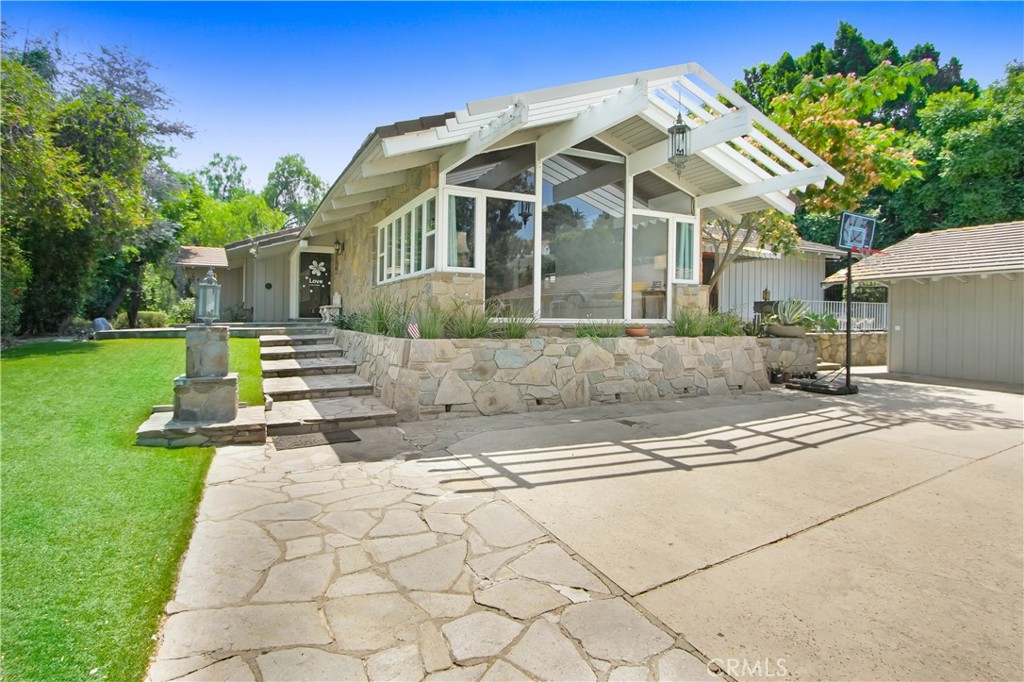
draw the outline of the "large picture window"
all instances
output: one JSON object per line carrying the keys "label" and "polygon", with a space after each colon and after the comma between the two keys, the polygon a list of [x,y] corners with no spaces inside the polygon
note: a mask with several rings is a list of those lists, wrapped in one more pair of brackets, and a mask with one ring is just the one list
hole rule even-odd
{"label": "large picture window", "polygon": [[434,255],[436,240],[436,199],[432,196],[421,198],[393,215],[378,227],[377,236],[377,282],[385,282],[407,276],[418,274],[434,268]]}

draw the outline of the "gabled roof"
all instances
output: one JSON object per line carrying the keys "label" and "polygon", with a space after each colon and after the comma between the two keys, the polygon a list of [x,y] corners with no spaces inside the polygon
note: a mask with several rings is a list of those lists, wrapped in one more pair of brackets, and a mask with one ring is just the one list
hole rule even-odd
{"label": "gabled roof", "polygon": [[[938,230],[930,232],[918,233],[855,264],[852,277],[853,281],[887,281],[901,279],[921,279],[992,274],[1008,274],[1024,272],[1024,220],[1004,223]],[[845,282],[845,270],[836,273],[825,280],[826,285]]]}
{"label": "gabled roof", "polygon": [[225,248],[215,247],[193,246],[181,246],[177,254],[171,258],[171,265],[185,267],[228,268],[228,263]]}
{"label": "gabled roof", "polygon": [[[802,253],[823,255],[828,259],[836,259],[845,257],[846,252],[835,247],[799,238],[794,249],[794,253]],[[740,259],[780,259],[783,254],[774,252],[770,249],[761,247],[756,232],[740,255]],[[702,230],[702,246],[714,247],[713,240],[705,236],[704,230]],[[741,243],[745,235],[745,230],[738,230],[735,239]]]}
{"label": "gabled roof", "polygon": [[[678,191],[694,197],[696,210],[705,209],[731,221],[746,213],[772,207],[789,214],[796,208],[788,192],[814,184],[822,187],[827,179],[842,183],[843,176],[696,63],[691,63],[472,102],[462,110],[381,127],[370,134],[334,184],[301,234],[312,235],[337,230],[384,197],[386,188],[406,183],[408,170],[437,161],[441,174],[449,171],[480,152],[534,143],[542,160],[593,137],[628,159],[632,173],[650,172]],[[690,156],[679,172],[668,163],[668,129],[680,114],[689,131]]]}
{"label": "gabled roof", "polygon": [[248,249],[255,246],[264,247],[289,241],[297,240],[302,229],[300,226],[295,226],[273,232],[260,235],[230,243],[225,248],[226,251],[233,251],[244,248]]}

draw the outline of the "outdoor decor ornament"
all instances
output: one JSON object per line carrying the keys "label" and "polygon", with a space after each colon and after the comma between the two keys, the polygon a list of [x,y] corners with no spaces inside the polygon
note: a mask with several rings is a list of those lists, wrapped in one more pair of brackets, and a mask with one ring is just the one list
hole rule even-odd
{"label": "outdoor decor ornament", "polygon": [[221,288],[211,268],[209,268],[207,273],[203,280],[198,283],[197,306],[196,318],[208,325],[220,317],[220,308]]}
{"label": "outdoor decor ornament", "polygon": [[674,166],[677,176],[681,178],[683,169],[686,161],[689,155],[689,141],[688,137],[689,127],[684,123],[680,111],[677,115],[676,123],[668,129],[669,135],[669,157],[668,161]]}

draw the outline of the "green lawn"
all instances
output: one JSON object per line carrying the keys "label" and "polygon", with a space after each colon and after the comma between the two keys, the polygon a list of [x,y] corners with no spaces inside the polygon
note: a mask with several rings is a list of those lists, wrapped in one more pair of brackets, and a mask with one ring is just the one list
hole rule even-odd
{"label": "green lawn", "polygon": [[[0,363],[0,408],[2,416],[0,471],[2,592],[0,596],[2,639],[0,678],[10,680],[142,680],[160,615],[171,593],[180,557],[188,543],[205,474],[213,452],[210,447],[169,450],[134,446],[134,433],[155,404],[172,402],[172,379],[185,371],[184,339],[154,339],[31,344],[4,351]],[[240,372],[240,399],[255,404],[262,403],[257,340],[231,340],[231,370]]]}

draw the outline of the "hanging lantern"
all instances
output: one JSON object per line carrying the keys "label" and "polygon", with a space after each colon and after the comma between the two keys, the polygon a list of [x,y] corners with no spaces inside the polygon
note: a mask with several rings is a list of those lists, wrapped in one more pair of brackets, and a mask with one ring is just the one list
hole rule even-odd
{"label": "hanging lantern", "polygon": [[669,161],[675,168],[677,173],[680,177],[686,160],[689,155],[689,145],[688,136],[689,128],[683,121],[681,113],[677,113],[677,118],[675,124],[668,129],[669,137]]}
{"label": "hanging lantern", "polygon": [[203,280],[198,283],[197,305],[196,317],[208,325],[220,317],[220,308],[221,288],[211,268],[210,268]]}

